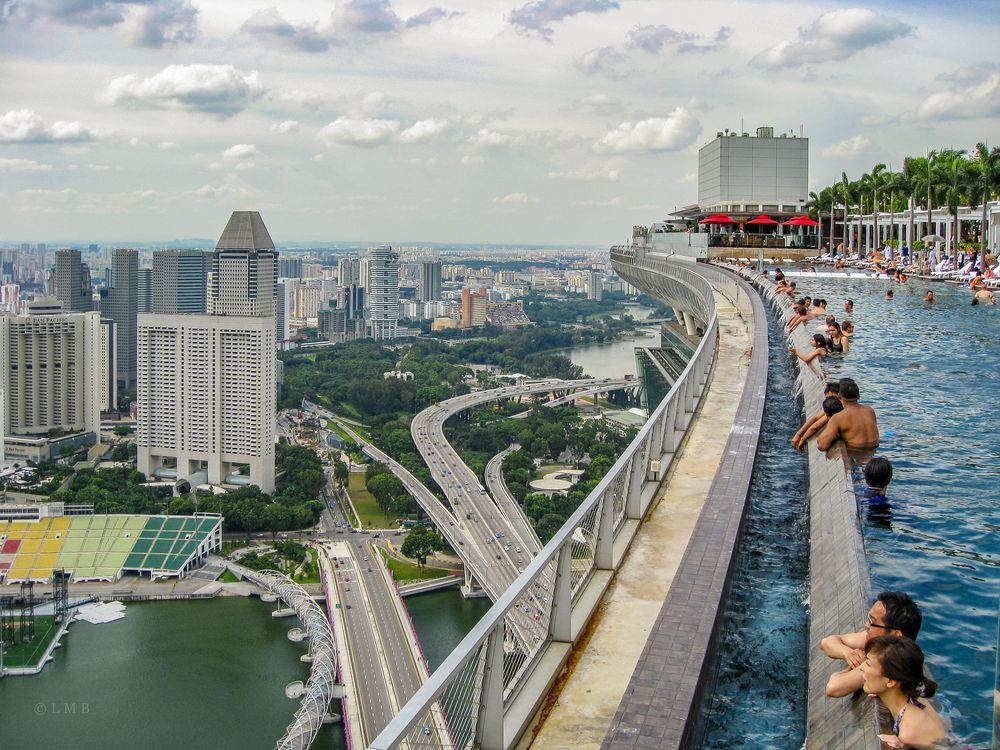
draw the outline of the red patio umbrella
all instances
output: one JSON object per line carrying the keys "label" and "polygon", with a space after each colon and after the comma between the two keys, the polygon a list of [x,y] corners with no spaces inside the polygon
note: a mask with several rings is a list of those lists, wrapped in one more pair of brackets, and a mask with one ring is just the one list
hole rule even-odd
{"label": "red patio umbrella", "polygon": [[699,224],[734,224],[738,222],[725,214],[716,214],[699,221]]}
{"label": "red patio umbrella", "polygon": [[761,214],[753,219],[746,222],[747,225],[777,225],[779,222],[772,218],[763,214]]}
{"label": "red patio umbrella", "polygon": [[796,216],[782,223],[785,226],[818,226],[819,222],[807,216]]}

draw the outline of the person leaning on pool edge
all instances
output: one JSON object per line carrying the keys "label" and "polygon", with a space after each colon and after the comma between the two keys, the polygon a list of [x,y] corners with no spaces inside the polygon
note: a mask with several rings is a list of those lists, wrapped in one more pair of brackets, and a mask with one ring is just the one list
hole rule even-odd
{"label": "person leaning on pool edge", "polygon": [[865,647],[869,640],[881,635],[897,635],[916,641],[922,622],[922,615],[916,603],[905,592],[881,592],[867,615],[863,631],[852,633],[831,635],[822,639],[820,647],[829,658],[845,660],[847,667],[832,674],[825,688],[828,697],[845,697],[861,689],[864,678],[859,667],[865,660]]}
{"label": "person leaning on pool edge", "polygon": [[843,440],[848,449],[865,450],[876,448],[879,442],[879,433],[875,411],[871,407],[858,403],[860,392],[857,383],[849,378],[842,378],[840,382],[840,397],[844,405],[844,410],[830,418],[826,426],[817,438],[816,445],[822,451],[829,450],[838,439]]}

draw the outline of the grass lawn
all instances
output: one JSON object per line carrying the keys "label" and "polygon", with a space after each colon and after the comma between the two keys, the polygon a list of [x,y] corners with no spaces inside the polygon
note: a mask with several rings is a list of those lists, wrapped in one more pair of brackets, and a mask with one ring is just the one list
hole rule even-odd
{"label": "grass lawn", "polygon": [[387,564],[395,580],[403,582],[410,582],[434,579],[450,575],[449,571],[438,568],[425,567],[421,568],[414,564],[400,561],[387,557]]}
{"label": "grass lawn", "polygon": [[327,419],[325,422],[326,428],[339,436],[344,440],[346,444],[352,445],[356,444],[354,438],[352,437],[336,423]]}
{"label": "grass lawn", "polygon": [[348,492],[361,521],[363,528],[389,528],[392,520],[388,519],[371,494],[365,487],[365,472],[352,472],[349,477]]}
{"label": "grass lawn", "polygon": [[54,617],[40,615],[35,617],[35,637],[28,643],[11,646],[5,649],[3,655],[3,663],[5,667],[13,668],[34,666],[38,661],[58,631],[58,627],[54,621]]}
{"label": "grass lawn", "polygon": [[236,583],[240,581],[231,571],[227,568],[222,574],[218,580],[224,583]]}
{"label": "grass lawn", "polygon": [[216,553],[221,556],[224,557],[239,549],[246,547],[251,546],[252,542],[248,540],[243,539],[239,540],[226,540],[222,542],[221,549]]}

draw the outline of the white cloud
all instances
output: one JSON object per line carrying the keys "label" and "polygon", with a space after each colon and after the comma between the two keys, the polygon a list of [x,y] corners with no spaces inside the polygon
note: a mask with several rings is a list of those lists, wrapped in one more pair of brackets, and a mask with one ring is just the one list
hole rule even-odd
{"label": "white cloud", "polygon": [[240,32],[262,39],[272,41],[301,52],[315,53],[327,51],[332,43],[333,35],[332,27],[323,30],[315,23],[294,24],[284,19],[276,8],[272,7],[258,11],[244,22]]}
{"label": "white cloud", "polygon": [[591,199],[580,201],[576,201],[571,204],[576,207],[595,208],[604,208],[617,207],[623,205],[623,199],[617,196],[605,201]]}
{"label": "white cloud", "polygon": [[250,191],[242,187],[220,186],[213,186],[207,184],[188,192],[189,195],[199,198],[210,198],[208,199],[239,197],[246,197],[250,195]]}
{"label": "white cloud", "polygon": [[512,144],[515,140],[513,136],[488,129],[489,128],[481,128],[473,135],[467,141],[470,145],[478,147],[495,148],[501,148]]}
{"label": "white cloud", "polygon": [[28,159],[14,158],[0,158],[0,171],[19,173],[25,173],[45,171],[50,171],[53,166]]}
{"label": "white cloud", "polygon": [[547,174],[547,179],[560,181],[579,182],[616,181],[619,179],[621,173],[620,169],[605,164],[603,167],[590,170],[558,171],[552,171]]}
{"label": "white cloud", "polygon": [[300,132],[300,122],[293,120],[286,120],[279,123],[272,124],[270,127],[270,133],[278,135]]}
{"label": "white cloud", "polygon": [[430,157],[425,159],[415,158],[408,159],[407,162],[411,166],[424,168],[427,167],[432,167],[437,165],[439,161],[436,157]]}
{"label": "white cloud", "polygon": [[612,47],[603,47],[588,51],[582,55],[576,63],[576,67],[582,72],[588,75],[603,75],[612,79],[619,79],[626,78],[631,72],[628,67],[629,58]]}
{"label": "white cloud", "polygon": [[701,126],[697,119],[686,109],[677,107],[666,118],[651,118],[636,122],[624,122],[607,134],[595,146],[595,150],[613,153],[651,153],[678,150],[691,144],[701,132]]}
{"label": "white cloud", "polygon": [[162,141],[157,144],[157,148],[164,151],[171,150],[175,150],[180,148],[179,144],[171,141]]}
{"label": "white cloud", "polygon": [[865,135],[857,135],[843,140],[823,149],[822,153],[823,157],[841,158],[855,156],[866,152],[871,149],[872,143]]}
{"label": "white cloud", "polygon": [[0,117],[0,142],[15,143],[81,142],[95,139],[98,135],[96,131],[90,129],[79,122],[56,121],[50,126],[46,125],[40,116],[28,109],[10,110]]}
{"label": "white cloud", "polygon": [[133,28],[132,35],[134,43],[142,47],[159,48],[193,42],[198,34],[197,24],[198,10],[186,0],[160,0],[154,4],[137,9],[133,16],[132,23]]}
{"label": "white cloud", "polygon": [[978,80],[971,80],[960,71],[959,75],[966,85],[951,85],[947,89],[930,94],[918,107],[917,116],[922,119],[949,120],[994,117],[1000,116],[1000,71],[982,75]]}
{"label": "white cloud", "polygon": [[489,160],[487,158],[480,155],[463,155],[459,162],[463,165],[476,165],[485,163]]}
{"label": "white cloud", "polygon": [[843,8],[824,13],[809,26],[800,28],[797,41],[785,40],[757,55],[752,61],[756,65],[769,69],[800,66],[805,64],[844,60],[865,49],[878,45],[884,45],[898,38],[908,36],[914,32],[912,27],[895,18],[862,8]]}
{"label": "white cloud", "polygon": [[723,45],[731,36],[733,32],[732,28],[727,26],[721,26],[712,37],[708,37],[688,32],[679,31],[665,25],[636,25],[626,34],[626,45],[632,48],[638,48],[650,53],[657,53],[666,47],[673,47],[680,53],[714,51]]}
{"label": "white cloud", "polygon": [[519,31],[537,35],[547,40],[551,39],[554,32],[553,24],[572,16],[584,13],[603,13],[620,8],[619,0],[534,0],[511,11],[508,20]]}
{"label": "white cloud", "polygon": [[318,137],[325,141],[338,144],[370,147],[388,143],[400,129],[400,124],[397,120],[374,119],[356,119],[345,117],[341,117],[325,126],[319,133]]}
{"label": "white cloud", "polygon": [[396,140],[402,143],[423,143],[429,141],[446,130],[449,124],[446,120],[436,120],[432,118],[419,121],[404,130],[397,136]]}
{"label": "white cloud", "polygon": [[519,192],[517,193],[511,193],[494,199],[495,203],[510,205],[515,205],[526,204],[533,201],[528,194],[523,192]]}
{"label": "white cloud", "polygon": [[223,158],[230,160],[244,160],[259,157],[260,153],[254,144],[236,144],[224,150],[222,153]]}
{"label": "white cloud", "polygon": [[243,110],[265,93],[256,71],[246,73],[231,65],[192,64],[188,65],[171,65],[151,77],[145,78],[132,74],[116,78],[110,82],[104,93],[104,98],[112,104],[137,107],[185,109],[199,111],[223,117],[229,117]]}

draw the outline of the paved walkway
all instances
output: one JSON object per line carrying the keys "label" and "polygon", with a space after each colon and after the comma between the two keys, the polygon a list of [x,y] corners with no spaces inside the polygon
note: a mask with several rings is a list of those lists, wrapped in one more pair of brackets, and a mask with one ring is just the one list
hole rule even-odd
{"label": "paved walkway", "polygon": [[720,328],[719,350],[710,385],[689,430],[688,437],[600,607],[589,627],[589,640],[581,642],[571,660],[565,681],[553,689],[533,738],[522,740],[520,746],[553,750],[600,748],[662,607],[716,473],[740,401],[747,372],[752,322],[746,322],[728,300],[717,294]]}

